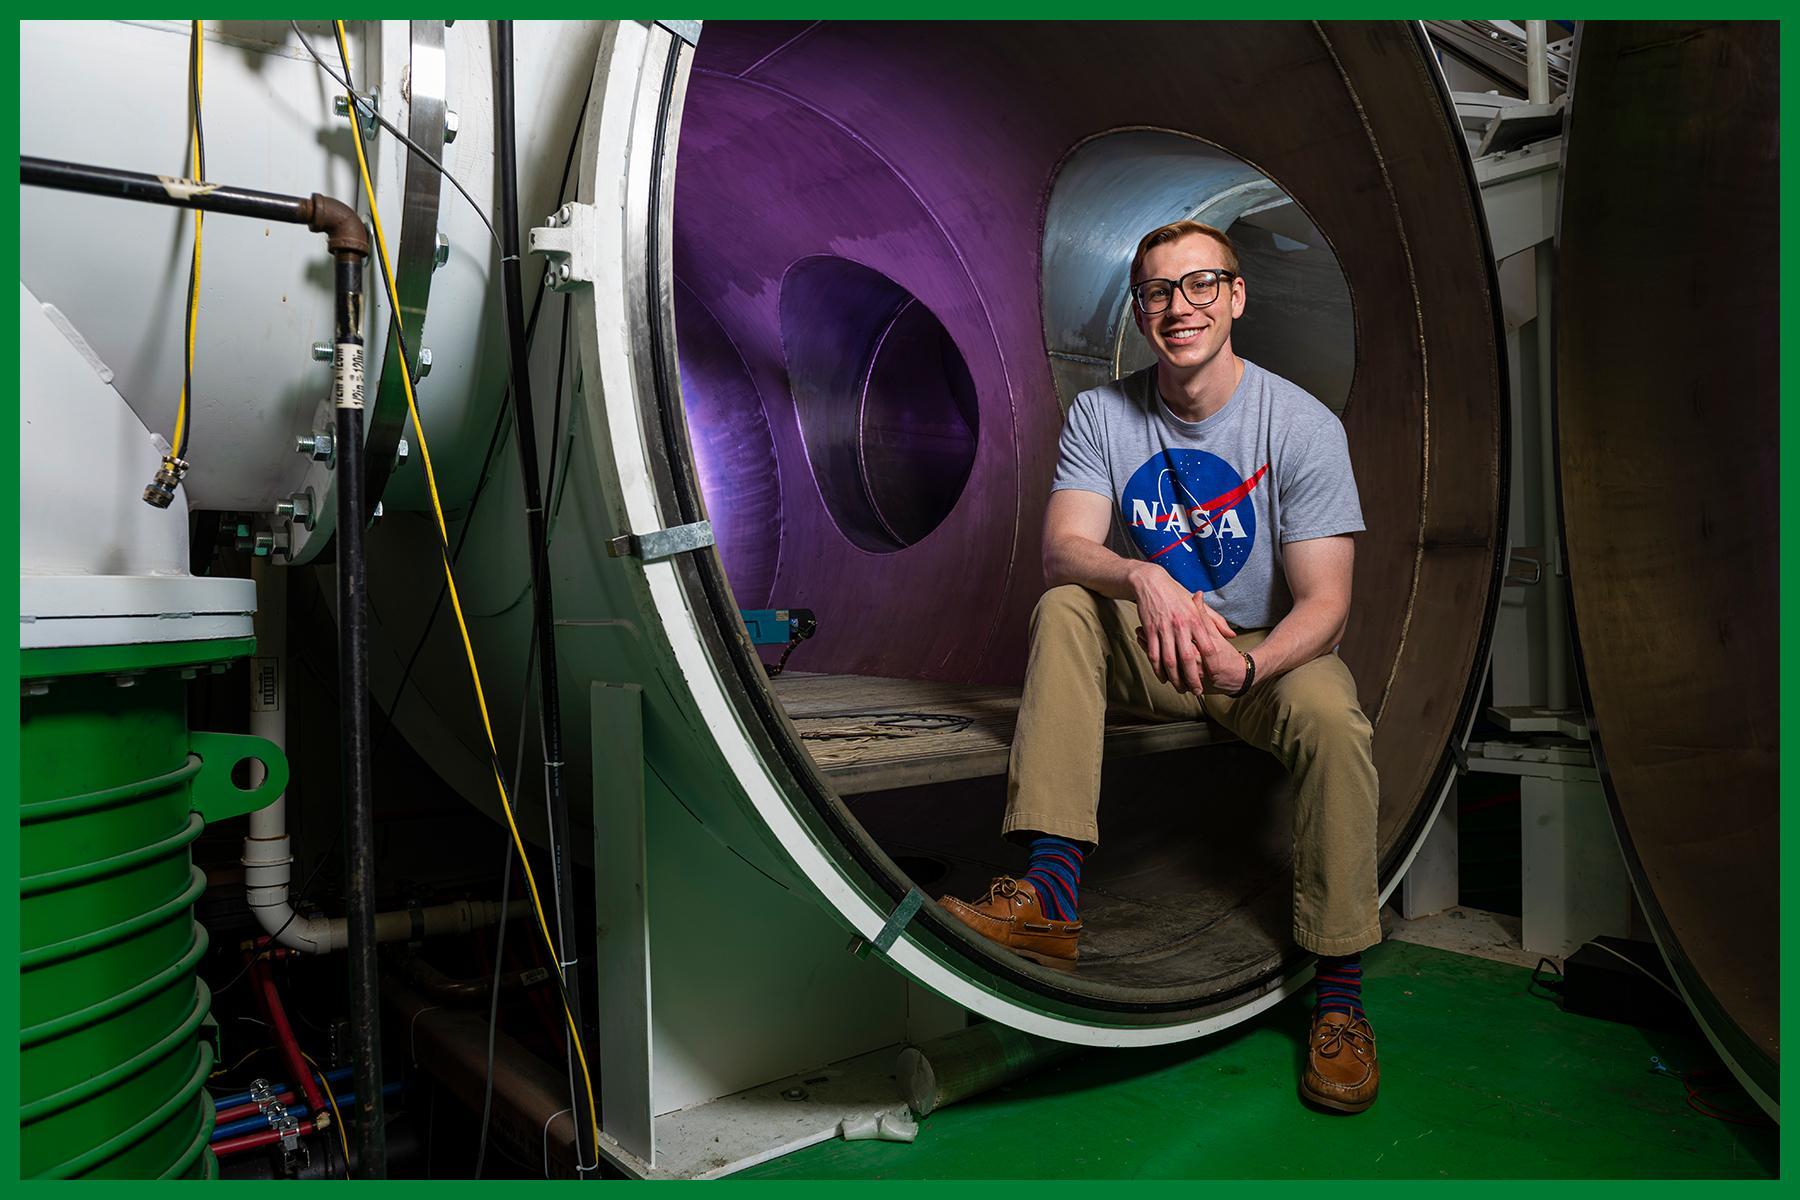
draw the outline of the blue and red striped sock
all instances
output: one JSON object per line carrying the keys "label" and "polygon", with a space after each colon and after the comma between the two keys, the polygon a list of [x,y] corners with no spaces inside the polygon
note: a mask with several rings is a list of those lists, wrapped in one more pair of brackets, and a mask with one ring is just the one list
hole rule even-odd
{"label": "blue and red striped sock", "polygon": [[1053,835],[1040,835],[1031,842],[1029,866],[1021,879],[1033,884],[1045,914],[1053,920],[1073,922],[1077,920],[1081,869],[1084,856],[1076,842]]}
{"label": "blue and red striped sock", "polygon": [[1316,1013],[1339,1012],[1347,1014],[1354,1020],[1365,1016],[1361,1000],[1362,982],[1361,954],[1357,953],[1349,956],[1320,956],[1315,975]]}

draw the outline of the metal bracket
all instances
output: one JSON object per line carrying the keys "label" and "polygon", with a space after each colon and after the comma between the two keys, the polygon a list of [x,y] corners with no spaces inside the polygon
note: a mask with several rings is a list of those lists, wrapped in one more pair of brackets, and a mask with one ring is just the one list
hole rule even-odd
{"label": "metal bracket", "polygon": [[595,278],[593,266],[596,211],[593,205],[571,202],[564,205],[546,219],[546,225],[529,230],[529,248],[532,253],[544,255],[547,260],[546,284],[553,290],[566,291],[580,285],[591,285]]}
{"label": "metal bracket", "polygon": [[299,1131],[299,1119],[290,1113],[284,1105],[277,1102],[271,1104],[267,1112],[270,1126],[280,1137],[284,1149],[291,1151],[297,1148]]}
{"label": "metal bracket", "polygon": [[608,541],[608,552],[611,557],[636,557],[646,562],[658,561],[679,554],[716,545],[710,519],[643,534],[625,534]]}
{"label": "metal bracket", "polygon": [[[1541,583],[1543,576],[1543,561],[1539,558],[1515,551],[1510,556],[1507,574],[1503,581],[1503,586],[1532,586]],[[1514,574],[1514,569],[1520,564],[1529,565],[1534,572],[1528,577]]]}
{"label": "metal bracket", "polygon": [[898,939],[901,933],[926,903],[926,897],[917,887],[910,889],[892,912],[882,928],[872,940],[853,938],[848,949],[858,958],[866,958],[870,950],[885,954]]}
{"label": "metal bracket", "polygon": [[676,37],[690,45],[696,45],[704,22],[697,20],[659,20],[654,23],[663,28]]}
{"label": "metal bracket", "polygon": [[[378,129],[378,122],[375,115],[378,110],[379,96],[379,89],[372,89],[365,93],[355,94],[354,106],[365,137],[371,139],[375,137]],[[340,94],[334,97],[334,111],[338,117],[349,118],[352,103],[349,97]]]}
{"label": "metal bracket", "polygon": [[274,1102],[276,1093],[271,1082],[265,1078],[258,1078],[253,1080],[248,1092],[249,1098],[258,1105],[260,1110],[267,1112],[269,1105]]}

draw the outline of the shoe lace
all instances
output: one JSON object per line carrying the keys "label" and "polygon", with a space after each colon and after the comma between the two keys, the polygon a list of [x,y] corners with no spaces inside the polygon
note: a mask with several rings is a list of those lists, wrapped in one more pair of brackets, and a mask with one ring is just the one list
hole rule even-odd
{"label": "shoe lace", "polygon": [[1019,891],[1019,881],[1010,876],[1003,875],[992,880],[986,899],[993,899],[997,897],[1012,897]]}
{"label": "shoe lace", "polygon": [[1365,1021],[1360,1019],[1346,1022],[1319,1022],[1315,1029],[1320,1040],[1318,1052],[1322,1057],[1336,1057],[1347,1041],[1353,1050],[1367,1054],[1373,1052],[1375,1043],[1372,1031]]}

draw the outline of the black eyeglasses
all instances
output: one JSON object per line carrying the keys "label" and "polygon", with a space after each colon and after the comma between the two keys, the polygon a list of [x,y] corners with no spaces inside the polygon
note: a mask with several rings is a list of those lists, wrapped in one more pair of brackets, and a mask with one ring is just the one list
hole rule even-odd
{"label": "black eyeglasses", "polygon": [[1219,294],[1222,281],[1242,278],[1237,272],[1212,269],[1202,269],[1187,273],[1179,281],[1159,278],[1147,279],[1131,287],[1130,294],[1137,309],[1145,315],[1155,315],[1169,309],[1177,287],[1194,308],[1203,308],[1214,302]]}

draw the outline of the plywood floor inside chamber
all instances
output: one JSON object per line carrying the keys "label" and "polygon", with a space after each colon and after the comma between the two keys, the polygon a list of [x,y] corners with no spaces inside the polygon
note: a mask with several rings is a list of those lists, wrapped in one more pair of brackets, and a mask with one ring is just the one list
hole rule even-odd
{"label": "plywood floor inside chamber", "polygon": [[[1276,761],[1209,723],[1150,724],[1119,720],[1108,723],[1100,795],[1101,844],[1088,857],[1082,884],[1083,935],[1077,981],[1148,996],[1171,989],[1225,991],[1266,974],[1291,954],[1291,808],[1285,776]],[[785,673],[771,681],[807,750],[865,830],[927,896],[978,897],[995,876],[1024,870],[1026,850],[999,835],[1006,799],[1008,755],[1019,708],[1020,689],[860,676]]]}
{"label": "plywood floor inside chamber", "polygon": [[[863,676],[784,672],[771,683],[813,761],[841,796],[1005,774],[1020,703],[1020,688]],[[1107,722],[1106,756],[1116,759],[1230,741],[1231,735],[1209,722],[1145,723],[1122,719]]]}

